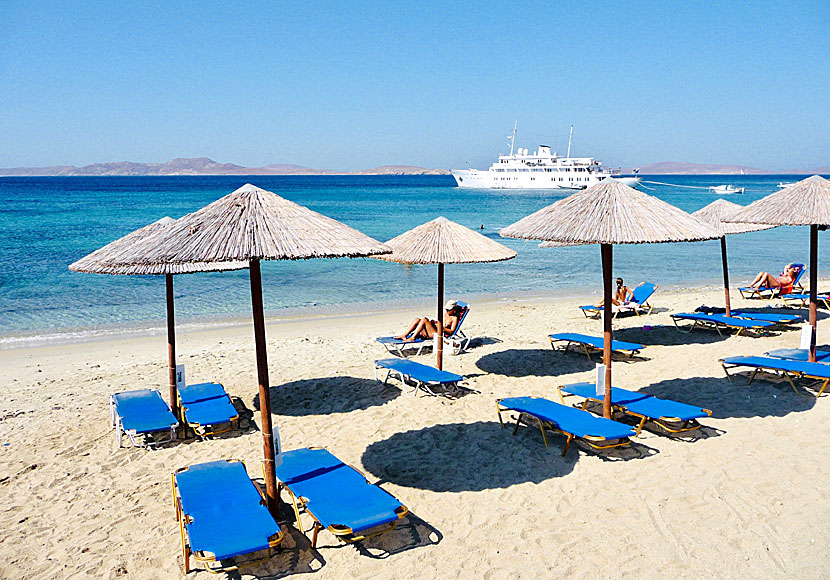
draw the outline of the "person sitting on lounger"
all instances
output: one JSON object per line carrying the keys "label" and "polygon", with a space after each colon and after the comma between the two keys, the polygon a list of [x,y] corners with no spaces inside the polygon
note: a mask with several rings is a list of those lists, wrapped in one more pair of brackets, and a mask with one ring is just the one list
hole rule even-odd
{"label": "person sitting on lounger", "polygon": [[[421,317],[414,319],[409,328],[402,334],[394,337],[409,342],[419,339],[432,339],[437,331],[438,321],[425,317]],[[461,318],[462,308],[458,305],[456,300],[448,300],[444,307],[445,309],[443,325],[443,332],[444,336],[451,336],[455,331]]]}
{"label": "person sitting on lounger", "polygon": [[[616,278],[616,290],[612,302],[613,305],[617,306],[628,303],[633,295],[631,289],[624,285],[622,278]],[[599,308],[604,305],[604,298],[595,306]]]}
{"label": "person sitting on lounger", "polygon": [[759,287],[777,288],[792,285],[799,271],[791,264],[787,264],[782,275],[778,277],[775,277],[768,272],[760,272],[750,285],[750,287],[761,288]]}

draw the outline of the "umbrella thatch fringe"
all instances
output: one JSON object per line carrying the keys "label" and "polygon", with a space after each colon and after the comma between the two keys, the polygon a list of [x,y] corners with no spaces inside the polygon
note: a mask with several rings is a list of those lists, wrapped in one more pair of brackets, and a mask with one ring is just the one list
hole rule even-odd
{"label": "umbrella thatch fringe", "polygon": [[379,242],[346,225],[250,184],[247,184],[232,193],[148,235],[142,237],[104,264],[113,273],[150,274],[171,270],[198,271],[245,268],[251,259],[272,260],[294,260],[316,258],[359,257],[388,253],[392,251]]}
{"label": "umbrella thatch fringe", "polygon": [[157,264],[150,266],[138,266],[130,264],[136,260],[141,247],[148,239],[152,240],[155,235],[174,224],[177,221],[169,217],[165,217],[130,233],[114,241],[69,265],[70,270],[81,272],[120,275],[148,275],[181,274],[199,272],[242,269],[248,267],[248,262],[229,262],[178,264]]}
{"label": "umbrella thatch fringe", "polygon": [[442,217],[438,218],[414,228],[388,241],[386,245],[392,249],[392,253],[378,256],[379,259],[410,264],[439,264],[494,262],[507,260],[516,256],[516,252],[499,243],[494,241],[475,231]]}
{"label": "umbrella thatch fringe", "polygon": [[813,175],[793,185],[754,202],[729,217],[725,221],[777,225],[799,226],[808,225],[830,225],[830,182],[819,175]]}
{"label": "umbrella thatch fringe", "polygon": [[536,212],[501,230],[501,236],[532,239],[573,244],[626,244],[698,241],[719,238],[720,234],[712,228],[679,209],[657,198],[631,188],[609,177],[600,183],[556,202]]}
{"label": "umbrella thatch fringe", "polygon": [[744,233],[775,228],[775,226],[769,225],[738,223],[731,223],[722,221],[731,216],[745,207],[723,199],[719,199],[692,213],[692,216],[716,229],[723,235]]}

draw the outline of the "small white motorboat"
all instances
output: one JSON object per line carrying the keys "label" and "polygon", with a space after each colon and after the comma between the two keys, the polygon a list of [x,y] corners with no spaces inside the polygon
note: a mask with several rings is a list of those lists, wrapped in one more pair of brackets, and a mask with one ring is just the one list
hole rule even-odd
{"label": "small white motorboat", "polygon": [[795,182],[779,182],[778,187],[781,189],[785,189],[795,185]]}
{"label": "small white motorboat", "polygon": [[737,188],[731,185],[719,185],[709,187],[709,190],[719,195],[724,194],[740,194],[744,193],[745,187]]}

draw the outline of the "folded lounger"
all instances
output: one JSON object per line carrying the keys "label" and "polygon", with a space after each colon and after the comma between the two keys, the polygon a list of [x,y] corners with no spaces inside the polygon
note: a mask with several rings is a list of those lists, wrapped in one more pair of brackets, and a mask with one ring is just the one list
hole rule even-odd
{"label": "folded lounger", "polygon": [[[601,337],[597,337],[576,333],[557,333],[548,336],[551,343],[551,347],[556,350],[555,342],[566,342],[565,346],[560,350],[565,354],[571,345],[577,345],[582,348],[590,360],[591,352],[602,351],[604,347],[604,339]],[[639,353],[645,346],[641,344],[612,340],[611,347],[613,351],[632,357]]]}
{"label": "folded lounger", "polygon": [[[697,419],[711,416],[711,411],[706,409],[670,400],[661,399],[649,394],[612,387],[611,399],[613,408],[623,413],[639,418],[640,422],[636,428],[636,434],[639,435],[646,421],[651,421],[663,429],[671,433],[683,432],[698,429],[700,425]],[[604,394],[596,394],[596,387],[594,383],[583,382],[566,385],[558,387],[560,395],[564,403],[564,396],[574,395],[585,399],[582,409],[586,409],[588,401],[596,401],[601,403],[604,399]]]}
{"label": "folded lounger", "polygon": [[[116,440],[120,448],[123,434],[127,435],[134,446],[148,446],[156,443],[150,440],[154,434],[168,432],[170,441],[175,438],[175,432],[178,422],[168,405],[157,390],[143,389],[112,394],[110,400],[111,422],[116,431]],[[145,436],[143,445],[139,444],[136,440],[137,435]]]}
{"label": "folded lounger", "polygon": [[819,397],[830,383],[830,365],[819,362],[811,362],[791,360],[771,357],[749,356],[737,356],[720,359],[723,369],[731,383],[731,377],[727,369],[741,367],[746,367],[754,369],[749,379],[748,384],[752,383],[758,372],[769,371],[786,378],[795,392],[800,394],[794,383],[792,378],[808,378],[818,380],[821,384],[818,393],[814,396]]}
{"label": "folded lounger", "polygon": [[[433,344],[433,340],[420,338],[411,341],[407,341],[390,336],[376,338],[376,341],[382,344],[390,353],[395,354],[401,357],[406,357],[408,351],[415,350],[415,356],[419,355],[424,347]],[[457,303],[462,309],[459,321],[453,334],[444,338],[444,343],[452,348],[453,354],[457,354],[464,351],[469,344],[470,340],[461,329],[462,325],[468,314],[470,309],[468,304],[458,300]]]}
{"label": "folded lounger", "polygon": [[[612,306],[612,311],[614,317],[623,312],[635,312],[638,316],[643,312],[649,315],[654,307],[648,303],[648,300],[658,288],[655,284],[647,282],[643,282],[632,291],[632,295],[628,302],[617,306]],[[594,317],[598,318],[602,315],[603,307],[598,307],[594,305],[587,305],[579,307],[586,317]]]}
{"label": "folded lounger", "polygon": [[185,467],[172,474],[174,504],[179,525],[185,573],[190,572],[190,554],[210,572],[229,571],[245,565],[261,562],[271,557],[275,547],[283,540],[283,532],[265,506],[263,497],[247,474],[244,463],[238,460],[222,460]]}
{"label": "folded lounger", "polygon": [[279,483],[278,490],[287,489],[291,497],[299,530],[305,533],[299,516],[301,508],[314,519],[312,547],[316,547],[318,532],[325,528],[343,542],[354,542],[393,530],[399,519],[408,514],[408,509],[392,495],[376,485],[371,485],[360,472],[345,464],[324,448],[306,448],[283,452],[278,457],[276,472]]}
{"label": "folded lounger", "polygon": [[567,406],[540,397],[513,397],[511,398],[497,399],[497,409],[500,422],[503,428],[502,411],[514,411],[518,413],[513,433],[515,435],[523,418],[532,417],[537,420],[546,446],[548,446],[545,428],[553,429],[565,435],[567,439],[561,455],[565,456],[571,442],[575,437],[583,440],[596,449],[604,449],[623,446],[630,443],[629,438],[635,436],[635,431],[629,426],[607,419],[595,416],[586,411]]}
{"label": "folded lounger", "polygon": [[[401,382],[404,393],[415,396],[419,387],[432,396],[438,394],[433,391],[433,387],[441,387],[456,392],[458,391],[458,383],[464,380],[463,376],[409,360],[393,358],[394,359],[383,359],[374,361],[375,380],[379,380],[378,369],[385,369],[387,373],[383,381],[385,385],[390,377],[398,378]],[[411,392],[407,392],[406,386],[411,386]]]}
{"label": "folded lounger", "polygon": [[803,291],[803,287],[800,283],[800,279],[806,270],[804,264],[794,264],[792,264],[797,270],[797,274],[791,285],[780,287],[769,287],[763,286],[758,288],[750,286],[737,288],[743,298],[751,298],[772,299],[776,297],[782,297],[793,292],[794,288]]}
{"label": "folded lounger", "polygon": [[[757,334],[765,334],[770,328],[775,326],[774,322],[734,317],[728,317],[724,315],[716,314],[707,314],[699,312],[693,312],[689,313],[679,313],[671,314],[671,317],[676,327],[679,331],[689,333],[698,326],[714,328],[721,335],[721,328],[728,329],[733,329],[737,330],[736,336],[745,331],[751,331]],[[688,320],[694,322],[687,330],[683,330],[677,323],[678,320]]]}
{"label": "folded lounger", "polygon": [[[789,293],[781,296],[786,306],[791,307],[803,307],[805,308],[809,306],[810,297],[810,293]],[[824,307],[830,309],[830,293],[826,294],[817,294],[817,300],[819,304],[823,303]]]}
{"label": "folded lounger", "polygon": [[[766,352],[765,356],[790,360],[801,361],[808,361],[809,355],[809,351],[806,349],[792,349],[784,348]],[[830,363],[830,352],[816,350],[816,362]]]}
{"label": "folded lounger", "polygon": [[183,420],[199,437],[226,432],[237,428],[239,415],[232,403],[223,385],[219,383],[201,383],[181,387],[178,391],[178,398]]}

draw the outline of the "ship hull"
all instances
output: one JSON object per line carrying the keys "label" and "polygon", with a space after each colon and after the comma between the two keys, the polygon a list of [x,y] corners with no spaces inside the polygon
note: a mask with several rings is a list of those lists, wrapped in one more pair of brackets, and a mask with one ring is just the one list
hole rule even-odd
{"label": "ship hull", "polygon": [[[476,170],[452,170],[451,173],[459,187],[474,189],[539,189],[552,190],[556,189],[573,190],[583,189],[599,183],[609,176],[589,176],[581,177],[579,182],[568,178],[562,178],[556,175],[542,175],[520,174],[507,177],[493,175],[493,172]],[[641,182],[639,177],[613,177],[619,181],[630,187],[636,187]]]}

